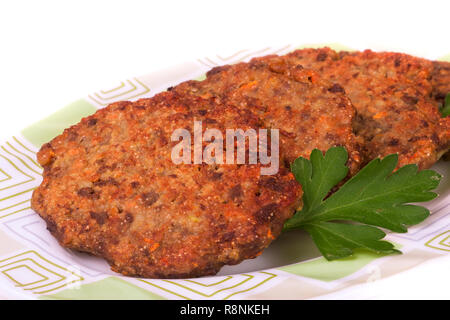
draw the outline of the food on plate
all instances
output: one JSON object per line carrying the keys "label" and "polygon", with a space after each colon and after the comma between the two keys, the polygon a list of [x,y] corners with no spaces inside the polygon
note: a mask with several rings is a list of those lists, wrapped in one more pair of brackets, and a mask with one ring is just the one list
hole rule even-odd
{"label": "food on plate", "polygon": [[350,155],[348,165],[352,175],[358,171],[360,164],[359,148],[352,130],[355,111],[350,101],[343,91],[337,90],[334,84],[322,79],[318,73],[298,65],[289,65],[283,57],[269,56],[271,58],[256,58],[247,63],[217,67],[209,71],[205,80],[199,81],[192,80],[180,84],[170,89],[181,94],[192,94],[203,97],[216,97],[222,101],[231,103],[249,112],[253,112],[263,119],[266,127],[280,129],[280,154],[284,154],[286,161],[285,165],[288,169],[290,165],[298,156],[308,157],[312,150],[316,148],[324,152],[334,146],[344,146]]}
{"label": "food on plate", "polygon": [[106,258],[114,271],[127,275],[155,278],[172,278],[193,277],[216,274],[224,264],[237,264],[243,260],[255,257],[279,235],[285,220],[292,216],[300,201],[301,189],[288,169],[282,167],[276,175],[260,175],[260,164],[245,165],[239,164],[174,164],[171,159],[171,151],[176,142],[171,141],[171,135],[178,127],[193,131],[194,119],[203,121],[203,127],[212,126],[222,131],[228,128],[256,129],[262,127],[261,121],[250,111],[237,108],[213,98],[206,99],[166,92],[149,99],[142,99],[135,102],[116,102],[84,119],[42,147],[38,154],[38,161],[44,167],[43,183],[33,192],[32,207],[47,223],[48,228],[62,246]]}
{"label": "food on plate", "polygon": [[[214,275],[225,265],[233,265],[257,256],[285,229],[304,229],[311,234],[320,251],[330,260],[352,255],[353,249],[361,247],[380,253],[398,252],[391,244],[380,240],[386,234],[377,227],[405,233],[407,226],[421,222],[430,214],[426,208],[405,204],[433,199],[437,194],[431,192],[439,183],[441,176],[430,170],[417,171],[415,164],[421,169],[431,167],[450,147],[450,117],[442,117],[439,109],[449,88],[450,63],[434,62],[399,53],[381,52],[337,52],[327,48],[298,50],[283,56],[272,55],[253,59],[249,62],[210,69],[205,80],[183,82],[153,97],[132,102],[116,102],[83,119],[43,146],[36,157],[44,169],[42,184],[33,192],[32,207],[46,222],[48,229],[62,246],[105,258],[113,270],[129,276],[156,278],[182,278]],[[225,147],[223,139],[229,129],[254,130],[259,142],[264,132],[279,133],[279,154],[273,149],[275,136],[257,145],[269,155],[277,157],[277,169],[272,175],[261,174],[268,165],[250,161],[256,144],[243,143],[244,162],[230,162],[207,142],[213,142]],[[211,129],[216,130],[213,138],[196,140],[199,122],[202,138]],[[177,150],[181,137],[174,132],[188,133],[188,144]],[[237,160],[240,146],[232,140],[231,155]],[[204,160],[207,150],[214,156],[213,162]],[[342,224],[335,221],[353,221],[359,224]],[[174,162],[174,156],[180,156],[181,150],[184,158]],[[198,159],[197,142],[202,148]]]}
{"label": "food on plate", "polygon": [[434,98],[441,99],[443,93],[448,87],[448,64],[438,63],[400,53],[384,52],[377,53],[369,50],[362,52],[337,52],[328,48],[319,49],[300,49],[282,57],[290,65],[298,65],[315,70],[323,77],[335,83],[337,90],[345,91],[356,109],[357,114],[354,123],[354,130],[363,147],[361,152],[364,164],[375,158],[395,153],[399,154],[399,166],[411,163],[418,164],[420,168],[427,168],[434,164],[450,147],[450,118],[441,118],[436,102],[430,97],[434,91]]}

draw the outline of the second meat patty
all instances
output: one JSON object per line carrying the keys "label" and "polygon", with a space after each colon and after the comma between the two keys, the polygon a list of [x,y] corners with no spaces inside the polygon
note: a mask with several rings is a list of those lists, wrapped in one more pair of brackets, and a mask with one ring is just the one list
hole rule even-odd
{"label": "second meat patty", "polygon": [[364,164],[373,159],[395,153],[399,154],[399,166],[414,163],[422,169],[430,167],[450,148],[450,117],[441,118],[437,105],[443,100],[444,92],[449,88],[450,68],[445,62],[433,62],[401,53],[364,51],[365,52],[337,52],[328,48],[308,49],[297,50],[282,57],[291,66],[299,65],[316,70],[320,75],[336,84],[336,89],[347,93],[357,111],[354,123],[355,132],[363,145],[362,154]]}
{"label": "second meat patty", "polygon": [[217,67],[208,72],[205,81],[188,81],[170,89],[180,94],[192,94],[206,98],[215,97],[238,107],[255,113],[263,120],[266,127],[279,129],[280,135],[280,152],[286,159],[284,166],[289,168],[290,164],[299,156],[308,157],[312,150],[317,148],[323,152],[334,146],[343,146],[347,149],[349,156],[348,164],[351,174],[356,173],[360,166],[359,146],[352,130],[352,123],[355,115],[355,111],[349,99],[343,91],[339,90],[332,83],[321,78],[318,73],[300,66],[287,64],[285,60],[276,56],[270,56],[270,60],[265,57],[254,59],[248,63],[242,63]]}

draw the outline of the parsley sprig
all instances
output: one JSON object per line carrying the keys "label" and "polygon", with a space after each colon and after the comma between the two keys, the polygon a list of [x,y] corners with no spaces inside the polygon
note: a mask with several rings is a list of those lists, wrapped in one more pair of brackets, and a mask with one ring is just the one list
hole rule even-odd
{"label": "parsley sprig", "polygon": [[393,172],[398,162],[398,156],[393,154],[381,159],[375,159],[368,164],[334,193],[329,196],[331,190],[347,176],[348,170],[346,164],[348,157],[347,151],[342,147],[333,147],[327,151],[324,156],[320,150],[313,150],[310,156],[310,160],[302,157],[297,158],[291,166],[291,170],[303,189],[303,208],[285,223],[284,230],[303,229],[309,233],[317,246],[326,259],[331,260],[342,258],[351,255],[356,248],[363,248],[379,253],[389,254],[398,252],[391,243],[382,240],[386,234],[379,227],[401,233],[407,232],[407,227],[421,222],[429,216],[429,212],[426,208],[409,203],[429,201],[438,195],[432,191],[438,186],[441,178],[439,174],[431,170],[418,171],[417,165],[406,165]]}

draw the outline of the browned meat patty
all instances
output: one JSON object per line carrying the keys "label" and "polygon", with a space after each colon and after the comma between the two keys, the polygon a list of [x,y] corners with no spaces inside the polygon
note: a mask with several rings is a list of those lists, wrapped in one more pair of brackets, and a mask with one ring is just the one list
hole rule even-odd
{"label": "browned meat patty", "polygon": [[[447,94],[450,94],[450,62],[438,61],[433,61],[433,71],[431,80],[433,89],[433,97],[438,103],[441,107],[444,103],[444,101]],[[450,151],[444,155],[444,159],[448,161],[450,160]]]}
{"label": "browned meat patty", "polygon": [[439,103],[443,103],[446,95],[450,93],[450,62],[440,61],[434,61],[433,64],[432,78],[431,79],[433,90],[433,95],[434,99],[438,101]]}
{"label": "browned meat patty", "polygon": [[170,151],[177,142],[170,141],[173,130],[183,127],[192,133],[194,120],[203,120],[203,129],[208,126],[222,131],[228,128],[255,129],[262,127],[262,122],[250,111],[235,107],[212,98],[208,99],[166,92],[149,99],[143,99],[136,102],[117,102],[84,119],[41,148],[37,159],[44,168],[43,183],[33,192],[32,207],[47,223],[48,228],[62,246],[104,257],[114,270],[125,275],[156,278],[194,277],[214,274],[225,264],[236,264],[245,259],[254,258],[280,234],[284,222],[292,215],[299,203],[301,190],[291,173],[282,167],[277,175],[265,176],[260,175],[261,165],[209,165],[173,164]]}
{"label": "browned meat patty", "polygon": [[448,87],[448,70],[445,65],[435,69],[431,61],[410,56],[405,54],[388,52],[375,53],[369,50],[362,52],[336,52],[328,48],[320,49],[304,49],[295,51],[283,57],[290,65],[301,65],[306,68],[311,68],[322,74],[320,75],[336,84],[336,90],[346,91],[356,109],[357,113],[354,123],[355,134],[360,138],[363,145],[362,155],[364,164],[375,158],[385,156],[392,153],[399,153],[399,166],[412,163],[418,164],[420,168],[428,168],[437,161],[443,153],[450,148],[450,118],[442,119],[438,110],[436,102],[431,98],[433,88],[431,79],[433,74],[434,83],[441,83],[434,87],[435,92],[442,92],[442,88]]}
{"label": "browned meat patty", "polygon": [[350,155],[348,164],[351,174],[356,173],[360,166],[360,158],[355,137],[352,130],[352,123],[355,112],[351,102],[342,90],[337,90],[331,82],[324,80],[315,72],[297,65],[290,65],[283,57],[273,56],[269,56],[261,58],[256,58],[247,63],[217,67],[208,72],[205,81],[188,81],[170,89],[181,94],[193,94],[204,98],[217,97],[222,101],[229,102],[248,112],[253,112],[263,119],[266,127],[280,129],[280,144],[281,152],[286,158],[285,166],[289,168],[290,164],[299,156],[308,157],[312,150],[316,148],[325,151],[334,146],[344,146]]}

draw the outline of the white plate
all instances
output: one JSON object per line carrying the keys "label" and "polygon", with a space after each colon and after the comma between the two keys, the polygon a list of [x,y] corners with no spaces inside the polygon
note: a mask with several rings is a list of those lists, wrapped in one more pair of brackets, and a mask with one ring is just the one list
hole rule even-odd
{"label": "white plate", "polygon": [[[445,176],[437,191],[441,196],[427,204],[433,215],[424,222],[411,228],[408,234],[389,234],[387,238],[401,248],[403,255],[385,256],[359,251],[354,256],[337,261],[329,262],[322,258],[308,235],[300,231],[283,234],[258,258],[245,261],[238,265],[224,267],[217,276],[193,279],[165,280],[130,278],[111,272],[106,262],[102,259],[63,249],[49,233],[42,219],[30,209],[31,191],[40,184],[42,170],[36,163],[35,154],[40,146],[83,117],[117,100],[133,100],[151,96],[175,84],[190,79],[198,79],[214,66],[248,60],[252,57],[276,53],[282,54],[292,50],[297,46],[287,46],[278,48],[267,48],[253,51],[243,50],[230,55],[209,57],[187,62],[178,66],[119,82],[116,86],[95,92],[67,106],[51,116],[28,127],[1,144],[0,153],[0,284],[4,298],[83,299],[293,299],[316,298],[322,296],[332,297],[334,293],[411,269],[420,264],[446,255],[450,250],[450,171],[448,163],[440,162],[432,168]],[[426,58],[436,59],[441,55]],[[337,49],[346,47],[333,45]]]}

